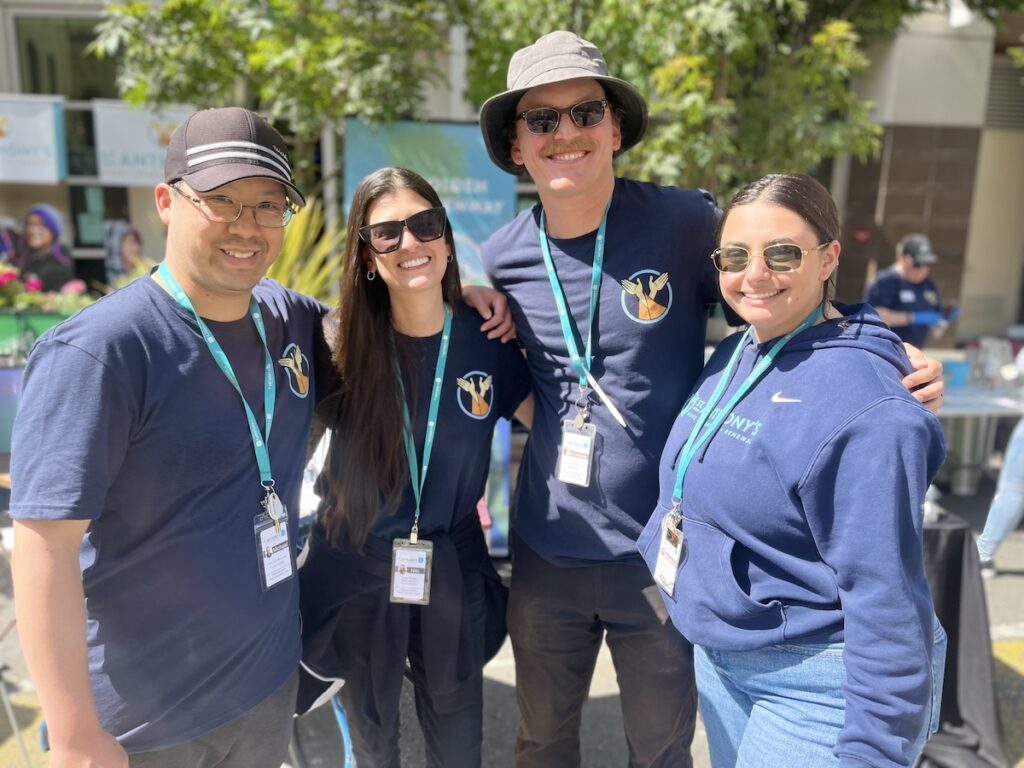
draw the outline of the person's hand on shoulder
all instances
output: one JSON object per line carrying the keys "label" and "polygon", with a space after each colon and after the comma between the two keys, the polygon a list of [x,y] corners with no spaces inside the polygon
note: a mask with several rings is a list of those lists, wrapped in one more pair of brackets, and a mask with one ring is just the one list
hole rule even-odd
{"label": "person's hand on shoulder", "polygon": [[462,294],[464,303],[478,312],[485,320],[481,327],[481,331],[486,333],[489,339],[499,338],[503,343],[515,338],[516,331],[507,300],[504,294],[490,287],[477,285],[468,285],[463,287]]}
{"label": "person's hand on shoulder", "polygon": [[923,404],[933,413],[938,414],[944,397],[944,383],[942,377],[943,370],[941,361],[926,355],[916,347],[905,342],[904,346],[911,363],[915,370],[903,378],[902,382],[917,400]]}

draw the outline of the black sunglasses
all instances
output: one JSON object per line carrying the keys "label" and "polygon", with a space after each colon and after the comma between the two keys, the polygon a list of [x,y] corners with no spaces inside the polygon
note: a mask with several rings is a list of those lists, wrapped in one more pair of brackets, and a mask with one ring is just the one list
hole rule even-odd
{"label": "black sunglasses", "polygon": [[516,116],[517,120],[524,120],[528,131],[535,134],[546,134],[555,132],[559,126],[562,114],[568,114],[576,126],[580,128],[594,127],[602,122],[605,116],[608,105],[607,100],[595,100],[583,101],[568,108],[542,107],[537,107],[525,110]]}
{"label": "black sunglasses", "polygon": [[[828,241],[810,249],[803,249],[798,244],[788,243],[770,245],[761,251],[766,267],[773,272],[789,272],[799,268],[806,254],[825,247],[832,242]],[[724,273],[740,273],[746,270],[757,251],[752,252],[740,246],[731,245],[716,249],[712,254],[711,258],[717,270]]]}
{"label": "black sunglasses", "polygon": [[421,242],[430,242],[436,240],[444,235],[447,224],[445,207],[435,207],[417,213],[404,220],[380,222],[359,227],[359,236],[367,244],[370,249],[379,254],[385,254],[397,250],[401,247],[404,231],[406,227],[414,237]]}

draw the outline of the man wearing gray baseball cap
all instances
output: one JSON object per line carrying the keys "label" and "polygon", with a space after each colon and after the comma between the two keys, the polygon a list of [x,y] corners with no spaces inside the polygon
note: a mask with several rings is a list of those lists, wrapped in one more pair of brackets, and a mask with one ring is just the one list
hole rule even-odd
{"label": "man wearing gray baseball cap", "polygon": [[[479,122],[490,157],[500,168],[514,174],[530,173],[542,202],[495,233],[482,247],[483,262],[495,286],[507,293],[533,379],[536,409],[520,472],[512,518],[513,567],[508,622],[516,663],[517,696],[521,714],[515,757],[516,768],[580,766],[579,722],[602,639],[606,637],[616,671],[631,767],[692,766],[690,748],[695,726],[696,702],[691,645],[673,629],[655,585],[636,550],[636,540],[658,502],[658,460],[668,434],[702,368],[706,318],[719,299],[717,276],[711,261],[719,212],[710,194],[616,178],[612,159],[640,141],[648,125],[646,102],[634,85],[612,76],[598,47],[568,31],[555,31],[513,54],[508,70],[507,90],[485,101]],[[907,378],[908,387],[933,380],[940,368],[931,367]],[[931,398],[939,391],[932,386],[920,397]]]}
{"label": "man wearing gray baseball cap", "polygon": [[921,347],[927,343],[930,336],[939,338],[959,313],[955,307],[944,312],[937,286],[930,276],[931,269],[939,260],[928,237],[920,233],[912,233],[900,238],[895,250],[896,257],[893,265],[879,272],[865,290],[865,301],[873,305],[881,318],[905,342]]}
{"label": "man wearing gray baseball cap", "polygon": [[187,766],[278,768],[288,755],[300,647],[293,533],[313,407],[321,385],[311,368],[315,359],[330,360],[321,332],[321,304],[262,277],[281,250],[286,225],[303,198],[292,178],[283,138],[257,114],[237,107],[198,111],[177,128],[166,151],[165,181],[155,187],[156,210],[168,231],[163,265],[42,335],[29,357],[13,440],[11,516],[15,526],[14,576],[19,633],[48,726],[52,765],[163,768]]}

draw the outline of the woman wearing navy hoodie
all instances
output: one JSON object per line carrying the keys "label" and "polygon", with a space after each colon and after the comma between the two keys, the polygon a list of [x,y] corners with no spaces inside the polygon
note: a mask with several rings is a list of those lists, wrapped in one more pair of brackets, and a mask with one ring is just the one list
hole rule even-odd
{"label": "woman wearing navy hoodie", "polygon": [[713,765],[776,768],[790,760],[804,768],[912,766],[937,722],[946,637],[935,619],[922,559],[922,499],[945,454],[938,421],[899,382],[911,368],[900,341],[867,305],[834,307],[827,299],[840,251],[838,214],[827,190],[809,176],[787,174],[766,176],[740,191],[720,222],[720,247],[713,255],[724,299],[750,326],[719,345],[674,425],[662,456],[659,504],[637,544],[657,581],[676,627],[695,644],[697,682]]}

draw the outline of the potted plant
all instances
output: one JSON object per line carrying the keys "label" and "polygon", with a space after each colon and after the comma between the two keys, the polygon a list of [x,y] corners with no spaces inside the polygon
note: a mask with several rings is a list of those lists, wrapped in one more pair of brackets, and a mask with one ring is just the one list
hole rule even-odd
{"label": "potted plant", "polygon": [[38,335],[93,301],[84,282],[76,279],[68,282],[58,291],[43,292],[41,281],[31,276],[23,276],[15,266],[5,263],[0,265],[0,357],[5,358],[8,366],[20,366]]}

